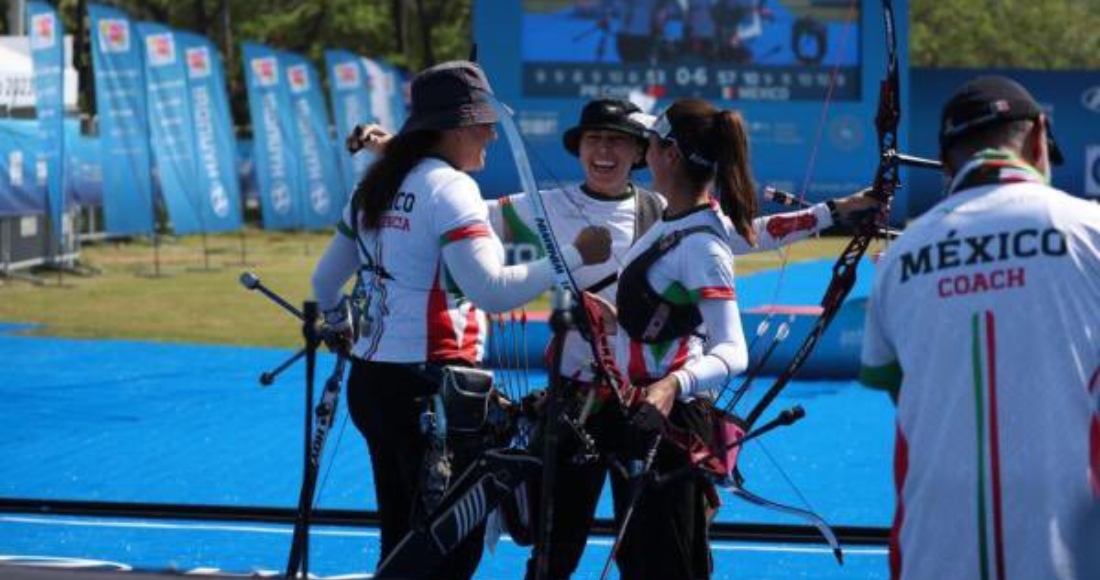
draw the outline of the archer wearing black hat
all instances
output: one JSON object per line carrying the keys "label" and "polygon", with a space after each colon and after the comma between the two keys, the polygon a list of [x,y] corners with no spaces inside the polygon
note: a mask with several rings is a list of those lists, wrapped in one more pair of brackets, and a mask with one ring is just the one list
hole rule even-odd
{"label": "archer wearing black hat", "polygon": [[[659,195],[634,183],[631,171],[645,167],[646,127],[650,118],[631,102],[617,99],[596,99],[584,105],[578,123],[563,133],[562,146],[578,159],[585,177],[583,183],[563,185],[542,192],[543,205],[555,234],[560,238],[590,224],[606,225],[612,232],[612,253],[615,258],[597,266],[584,266],[572,272],[578,286],[610,304],[615,302],[619,258],[659,218],[665,204]],[[549,422],[557,431],[558,441],[549,554],[539,554],[537,549],[528,561],[527,579],[536,578],[540,558],[544,559],[549,579],[567,579],[574,573],[585,548],[599,498],[609,472],[609,458],[619,453],[617,445],[623,428],[622,415],[603,397],[609,393],[594,370],[591,347],[579,333],[571,332],[566,338],[560,369],[570,397],[567,412],[574,417],[584,415],[583,423],[601,457],[579,462],[577,458],[594,450],[585,449],[573,430],[561,421]],[[534,232],[537,223],[528,194],[519,192],[489,203],[494,230],[521,255],[540,255],[542,249]],[[536,452],[541,449],[543,430],[530,447]],[[537,506],[537,487],[532,487],[527,496]],[[538,529],[537,510],[531,513],[532,530]]]}
{"label": "archer wearing black hat", "polygon": [[[474,62],[455,61],[428,68],[412,80],[412,112],[399,133],[391,139],[356,188],[334,236],[311,277],[314,294],[325,315],[323,330],[333,347],[351,355],[351,371],[347,381],[349,415],[367,442],[373,472],[381,537],[379,577],[425,580],[464,580],[473,576],[482,553],[485,522],[467,518],[446,549],[430,549],[429,542],[408,540],[423,531],[439,506],[440,494],[480,456],[484,433],[436,432],[423,425],[454,425],[464,418],[452,416],[445,422],[424,421],[442,375],[481,366],[488,330],[485,312],[504,312],[529,302],[550,288],[554,275],[548,259],[506,267],[503,246],[489,228],[488,210],[475,181],[467,174],[484,167],[486,146],[496,138],[492,91],[484,75]],[[561,254],[568,267],[578,268],[608,259],[611,235],[604,227],[586,227],[575,230]],[[363,300],[357,335],[353,337],[350,311],[342,290],[353,275]]]}
{"label": "archer wearing black hat", "polygon": [[944,105],[940,134],[941,154],[949,182],[946,198],[914,222],[880,259],[866,312],[860,381],[893,394],[897,406],[896,459],[897,513],[890,559],[893,579],[962,578],[1052,578],[1082,580],[1098,577],[1074,566],[1096,553],[1097,537],[1079,542],[1080,520],[1100,503],[1100,207],[1049,186],[1050,165],[1062,158],[1050,135],[1048,118],[1026,88],[1003,76],[988,76],[968,81]]}

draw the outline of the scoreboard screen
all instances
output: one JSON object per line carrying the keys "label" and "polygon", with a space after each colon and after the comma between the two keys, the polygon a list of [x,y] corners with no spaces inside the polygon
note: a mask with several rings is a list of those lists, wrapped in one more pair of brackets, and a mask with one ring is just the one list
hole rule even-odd
{"label": "scoreboard screen", "polygon": [[604,95],[621,95],[640,90],[658,98],[692,96],[710,99],[761,101],[823,100],[831,90],[833,100],[852,100],[860,98],[859,4],[848,1],[802,0],[523,0],[521,47],[523,95],[527,97],[573,97],[592,98]]}

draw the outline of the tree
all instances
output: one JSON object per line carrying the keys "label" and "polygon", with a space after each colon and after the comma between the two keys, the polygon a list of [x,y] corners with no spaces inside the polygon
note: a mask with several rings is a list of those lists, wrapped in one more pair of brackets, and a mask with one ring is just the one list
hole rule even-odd
{"label": "tree", "polygon": [[1100,67],[1100,2],[1085,0],[913,0],[910,15],[910,58],[913,65],[933,68],[956,67],[992,67],[1046,69],[1095,69]]}

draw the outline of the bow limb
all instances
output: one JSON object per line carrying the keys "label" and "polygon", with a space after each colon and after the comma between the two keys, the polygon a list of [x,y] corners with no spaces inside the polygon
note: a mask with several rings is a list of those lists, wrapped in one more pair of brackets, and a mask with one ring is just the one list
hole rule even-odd
{"label": "bow limb", "polygon": [[[791,360],[773,384],[745,417],[750,428],[801,368],[821,338],[855,284],[857,267],[879,228],[879,213],[869,213],[858,222],[856,233],[834,265],[830,282],[821,301],[822,312]],[[887,65],[884,77],[880,84],[879,100],[875,123],[877,131],[880,157],[870,195],[882,203],[884,215],[899,184],[897,146],[897,129],[901,117],[899,72],[892,0],[882,0],[886,46]]]}
{"label": "bow limb", "polygon": [[778,503],[759,496],[736,484],[732,484],[722,486],[740,499],[763,508],[795,516],[808,522],[816,528],[831,548],[838,564],[843,564],[843,553],[838,539],[832,528],[822,517],[811,511]]}
{"label": "bow limb", "polygon": [[568,293],[575,298],[579,297],[579,289],[561,253],[561,247],[552,228],[544,202],[536,180],[518,127],[509,109],[493,95],[491,99],[498,113],[499,123],[505,133],[524,192],[531,207],[536,232],[551,264],[553,270],[555,288]]}

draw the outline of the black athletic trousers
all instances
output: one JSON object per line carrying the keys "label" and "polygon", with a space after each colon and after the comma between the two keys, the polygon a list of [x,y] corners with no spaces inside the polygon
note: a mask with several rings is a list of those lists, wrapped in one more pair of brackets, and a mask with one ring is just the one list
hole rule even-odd
{"label": "black athletic trousers", "polygon": [[[558,423],[559,435],[556,462],[556,483],[553,491],[554,513],[549,560],[549,580],[566,580],[574,573],[583,554],[593,522],[597,503],[609,472],[608,457],[619,453],[625,422],[615,403],[609,402],[606,407],[589,417],[586,428],[595,441],[600,455],[597,460],[581,463],[575,461],[582,448],[580,441],[568,426]],[[533,529],[539,530],[539,492],[536,484],[528,497],[535,499],[531,505]],[[526,579],[535,580],[537,567],[537,545],[528,561]],[[531,448],[536,454],[540,452],[542,442],[536,438]],[[569,411],[575,414],[576,408]]]}
{"label": "black athletic trousers", "polygon": [[[591,416],[585,426],[595,440],[601,456],[597,462],[578,464],[572,460],[581,447],[578,439],[567,426],[559,425],[558,468],[554,493],[554,523],[549,564],[550,580],[566,580],[575,572],[586,545],[605,478],[610,476],[616,524],[620,526],[632,493],[632,482],[621,475],[618,469],[609,469],[610,461],[619,461],[625,469],[630,458],[642,459],[647,446],[612,402],[607,407]],[[702,580],[710,577],[711,567],[705,486],[709,485],[693,473],[685,477],[658,487],[647,486],[635,509],[617,559],[621,580]],[[710,445],[712,438],[708,414],[700,403],[687,404],[676,402],[670,415],[672,423],[698,434]],[[687,464],[685,452],[666,443],[659,448],[654,467],[657,473],[669,473]],[[535,580],[537,549],[528,562],[526,580]],[[537,501],[533,504],[534,530],[538,529]],[[541,441],[535,440],[531,449],[538,451]],[[539,498],[537,487],[529,497]]]}
{"label": "black athletic trousers", "polygon": [[[424,406],[420,399],[434,393],[437,387],[404,364],[370,362],[353,359],[348,384],[348,408],[353,422],[366,439],[373,470],[378,510],[381,522],[381,550],[379,562],[385,559],[410,529],[410,520],[420,481],[420,473],[427,442],[420,430],[419,418]],[[485,527],[483,522],[449,555],[440,569],[429,576],[433,580],[466,580],[472,577],[481,559]],[[456,478],[474,458],[471,453],[456,453],[453,467]]]}
{"label": "black athletic trousers", "polygon": [[[708,535],[709,526],[707,488],[710,484],[694,471],[687,476],[658,485],[650,484],[645,487],[624,537],[617,560],[621,580],[705,580],[710,578],[712,566]],[[710,446],[713,441],[709,412],[701,402],[685,403],[676,401],[669,416],[671,424],[699,435]],[[656,473],[670,475],[688,464],[686,452],[669,444],[666,438],[661,444],[654,462]],[[612,478],[617,514],[624,513],[633,483]]]}

